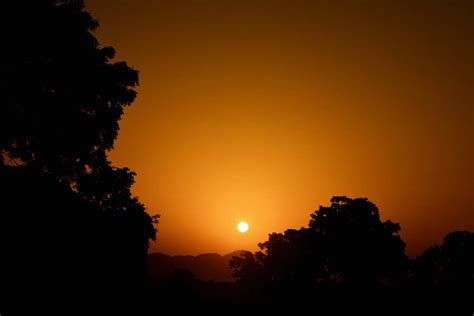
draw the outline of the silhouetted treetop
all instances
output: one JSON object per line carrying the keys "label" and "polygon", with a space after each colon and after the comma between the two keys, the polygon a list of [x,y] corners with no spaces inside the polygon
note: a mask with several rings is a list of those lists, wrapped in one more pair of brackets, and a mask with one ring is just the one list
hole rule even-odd
{"label": "silhouetted treetop", "polygon": [[400,225],[389,220],[381,222],[378,207],[366,198],[359,198],[353,199],[343,196],[336,196],[331,199],[331,203],[329,207],[320,206],[319,210],[312,214],[309,226],[320,238],[323,245],[323,254],[326,259],[326,268],[329,273],[337,276],[347,282],[375,282],[380,278],[392,277],[406,267],[405,244],[398,234],[400,230]]}
{"label": "silhouetted treetop", "polygon": [[425,285],[434,286],[432,285],[441,286],[470,286],[474,291],[474,233],[465,231],[454,231],[445,236],[441,245],[435,245],[430,247],[420,256],[416,258],[415,265],[415,277],[417,281]]}
{"label": "silhouetted treetop", "polygon": [[242,251],[240,256],[233,256],[229,263],[230,268],[235,270],[232,276],[237,280],[245,282],[249,285],[259,285],[263,284],[263,276],[264,274],[262,258],[264,253],[258,252],[254,255],[251,251]]}
{"label": "silhouetted treetop", "polygon": [[[311,217],[308,228],[302,228],[298,230],[290,229],[282,233],[271,233],[267,241],[259,244],[262,251],[255,254],[244,253],[240,258],[235,258],[230,265],[235,269],[235,277],[240,281],[250,283],[261,277],[268,284],[282,283],[287,285],[292,284],[307,287],[323,284],[366,285],[374,285],[380,283],[394,284],[407,267],[407,258],[405,254],[405,244],[398,235],[400,229],[399,225],[389,221],[381,222],[378,209],[372,202],[364,198],[351,199],[343,196],[332,198],[330,207],[321,206]],[[257,275],[258,270],[261,274]]]}
{"label": "silhouetted treetop", "polygon": [[110,47],[101,47],[93,33],[99,24],[84,9],[84,1],[74,0],[53,0],[27,1],[8,1],[2,5],[2,17],[8,28],[4,29],[4,43],[0,68],[2,72],[0,90],[3,98],[0,117],[0,150],[8,159],[35,165],[59,177],[72,178],[86,171],[88,166],[94,166],[96,155],[112,148],[119,129],[118,123],[123,113],[123,108],[132,103],[136,95],[135,87],[138,83],[138,72],[130,67],[124,62],[113,62],[115,51]]}
{"label": "silhouetted treetop", "polygon": [[[101,47],[93,33],[99,24],[85,9],[82,0],[25,0],[21,1],[9,1],[2,5],[4,31],[14,27],[14,31],[6,31],[4,41],[9,44],[4,48],[0,66],[2,72],[0,88],[3,98],[0,116],[0,152],[6,163],[13,162],[43,171],[70,186],[84,199],[103,211],[124,211],[140,213],[144,216],[144,207],[130,192],[135,174],[127,168],[114,168],[107,159],[106,152],[112,148],[119,129],[118,123],[125,107],[134,101],[136,94],[135,88],[138,83],[138,72],[123,62],[112,62],[116,51],[111,47]],[[146,226],[150,238],[155,238],[155,231]],[[148,222],[157,222],[156,216]]]}

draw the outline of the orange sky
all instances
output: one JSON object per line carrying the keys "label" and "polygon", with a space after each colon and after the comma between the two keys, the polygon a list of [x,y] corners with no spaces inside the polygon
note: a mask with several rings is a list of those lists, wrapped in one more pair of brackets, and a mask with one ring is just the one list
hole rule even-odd
{"label": "orange sky", "polygon": [[[440,240],[447,232],[460,229],[474,230],[473,95],[474,80],[473,1],[339,1],[203,0],[199,1],[89,0],[86,7],[102,25],[96,34],[102,44],[116,47],[118,60],[125,60],[140,71],[139,97],[122,119],[120,133],[110,157],[115,165],[129,167],[138,173],[133,191],[145,204],[151,214],[161,213],[158,238],[149,250],[173,254],[224,253],[243,248],[255,251],[258,242],[266,240],[268,233],[307,225],[310,213],[322,204],[327,205],[332,195],[367,197],[379,206],[383,218],[401,223],[401,233],[411,255]],[[247,234],[237,233],[236,226],[240,220],[247,220],[251,228]]]}

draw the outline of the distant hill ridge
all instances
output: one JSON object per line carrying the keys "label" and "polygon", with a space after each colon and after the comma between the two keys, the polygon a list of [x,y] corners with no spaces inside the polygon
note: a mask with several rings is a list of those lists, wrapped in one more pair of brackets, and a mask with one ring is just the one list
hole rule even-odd
{"label": "distant hill ridge", "polygon": [[156,278],[165,278],[171,275],[176,269],[183,268],[187,269],[193,273],[196,279],[199,279],[205,281],[221,281],[230,282],[234,281],[232,275],[232,271],[229,266],[229,262],[233,256],[239,256],[242,250],[238,250],[230,253],[223,256],[216,253],[206,253],[195,256],[188,255],[180,256],[172,256],[157,252],[149,254],[147,261],[149,276]]}

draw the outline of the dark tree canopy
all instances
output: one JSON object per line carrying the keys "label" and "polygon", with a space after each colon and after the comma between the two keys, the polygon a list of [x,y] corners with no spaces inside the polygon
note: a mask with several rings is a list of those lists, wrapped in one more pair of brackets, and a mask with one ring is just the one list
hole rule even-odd
{"label": "dark tree canopy", "polygon": [[260,260],[265,268],[265,282],[279,282],[293,284],[299,286],[313,284],[321,277],[324,271],[322,269],[323,263],[317,253],[320,244],[317,236],[309,230],[304,227],[299,230],[290,229],[282,233],[271,233],[267,241],[259,244],[261,252],[257,253]]}
{"label": "dark tree canopy", "polygon": [[414,270],[416,281],[426,286],[445,286],[470,287],[471,291],[474,291],[474,233],[465,231],[455,231],[445,236],[441,245],[432,246],[428,249],[420,256],[416,258]]}
{"label": "dark tree canopy", "polygon": [[[21,165],[40,170],[55,177],[61,182],[68,185],[87,201],[103,211],[144,212],[146,208],[129,192],[136,175],[127,168],[114,168],[106,158],[108,150],[112,149],[119,130],[118,123],[125,107],[134,101],[136,94],[135,88],[138,84],[138,72],[123,62],[113,62],[115,52],[112,47],[101,47],[93,33],[99,25],[86,10],[82,0],[24,0],[19,1],[9,1],[2,5],[4,29],[15,29],[5,32],[3,55],[0,64],[2,72],[0,90],[3,97],[0,116],[0,162],[11,165]],[[155,238],[155,230],[147,230],[149,238]]]}
{"label": "dark tree canopy", "polygon": [[[155,239],[158,216],[150,216],[138,199],[131,194],[135,173],[127,168],[115,168],[107,158],[107,152],[112,149],[119,130],[119,122],[125,107],[134,102],[139,73],[124,62],[114,62],[114,48],[100,46],[93,33],[98,24],[84,8],[83,0],[21,0],[2,3],[1,22],[3,44],[0,61],[0,91],[2,98],[0,109],[0,179],[2,239],[8,241],[3,253],[1,283],[2,293],[10,292],[9,301],[16,297],[23,300],[36,298],[43,303],[53,304],[65,295],[70,299],[75,299],[73,292],[85,288],[89,294],[132,295],[144,281],[146,273],[146,259],[149,240]],[[21,292],[10,291],[15,285]]]}
{"label": "dark tree canopy", "polygon": [[403,271],[406,267],[405,244],[398,235],[400,228],[399,224],[389,221],[381,221],[378,209],[375,204],[364,198],[351,199],[343,196],[337,197],[331,198],[331,203],[329,207],[320,206],[319,210],[312,214],[308,228],[317,234],[323,247],[322,252],[326,262],[325,266],[328,276],[340,278],[344,282],[350,283],[355,282],[376,282],[383,278],[391,278]]}
{"label": "dark tree canopy", "polygon": [[242,281],[248,285],[255,286],[261,285],[263,281],[263,273],[264,273],[262,260],[262,253],[258,251],[255,255],[249,251],[243,251],[239,256],[235,256],[229,261],[230,268],[235,269],[233,276],[238,280]]}
{"label": "dark tree canopy", "polygon": [[98,27],[98,23],[88,12],[84,11],[84,3],[80,0],[24,0],[20,1],[8,1],[2,5],[2,17],[9,31],[4,31],[4,43],[0,67],[2,72],[0,90],[3,102],[0,111],[0,150],[7,159],[27,164],[33,164],[59,177],[72,180],[97,163],[96,159],[112,148],[119,129],[118,123],[123,113],[123,108],[132,103],[136,95],[134,88],[138,83],[138,72],[130,67],[124,62],[113,62],[114,49],[110,47],[101,47],[92,32]]}
{"label": "dark tree canopy", "polygon": [[309,227],[298,230],[288,230],[283,233],[271,233],[267,241],[258,245],[263,250],[254,255],[246,253],[242,257],[233,259],[230,266],[236,269],[235,274],[236,278],[244,283],[256,277],[256,265],[262,272],[266,283],[276,283],[294,284],[308,286],[327,284],[364,285],[388,283],[393,283],[406,268],[407,259],[404,252],[405,245],[398,235],[400,226],[389,221],[381,222],[377,207],[365,198],[352,199],[345,197],[332,197],[330,207],[321,206],[318,211],[312,214]]}

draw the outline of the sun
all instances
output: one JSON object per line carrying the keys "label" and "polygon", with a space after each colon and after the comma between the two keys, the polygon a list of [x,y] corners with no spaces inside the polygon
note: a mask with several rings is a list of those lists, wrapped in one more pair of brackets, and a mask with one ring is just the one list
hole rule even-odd
{"label": "sun", "polygon": [[237,228],[239,232],[244,233],[248,231],[249,227],[248,223],[244,221],[242,221],[238,223]]}

